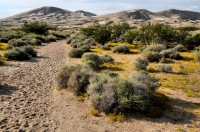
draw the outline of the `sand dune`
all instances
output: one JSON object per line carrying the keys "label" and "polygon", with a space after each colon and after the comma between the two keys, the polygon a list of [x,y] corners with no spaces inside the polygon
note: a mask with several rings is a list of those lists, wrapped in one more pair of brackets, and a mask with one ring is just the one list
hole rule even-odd
{"label": "sand dune", "polygon": [[103,24],[110,20],[117,22],[123,22],[125,21],[133,25],[138,25],[144,22],[157,22],[167,24],[172,24],[181,26],[184,25],[199,25],[200,19],[200,14],[199,12],[195,12],[183,10],[170,9],[157,12],[153,12],[143,9],[137,9],[133,10],[123,11],[107,14],[97,16],[96,14],[89,12],[81,10],[75,11],[70,11],[63,9],[55,7],[50,7],[46,6],[39,8],[35,9],[25,12],[18,14],[2,19],[0,19],[0,24],[3,25],[16,25],[23,24],[25,20],[26,21],[39,21],[46,22],[52,24],[64,26],[70,28],[77,27],[81,27],[92,23],[96,20],[98,20]]}

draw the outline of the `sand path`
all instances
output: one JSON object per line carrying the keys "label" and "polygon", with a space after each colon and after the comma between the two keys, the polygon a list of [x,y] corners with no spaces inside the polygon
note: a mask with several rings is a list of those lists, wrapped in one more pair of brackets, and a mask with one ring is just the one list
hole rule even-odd
{"label": "sand path", "polygon": [[58,71],[61,67],[67,64],[71,60],[67,56],[69,50],[66,44],[66,40],[62,40],[57,42],[46,44],[36,47],[39,57],[26,61],[18,62],[10,62],[10,63],[0,67],[0,75],[3,87],[0,88],[0,131],[9,131],[11,132],[18,131],[22,132],[27,130],[35,132],[44,131],[48,131],[50,128],[50,123],[49,114],[51,107],[51,102],[52,92],[55,87],[55,78]]}

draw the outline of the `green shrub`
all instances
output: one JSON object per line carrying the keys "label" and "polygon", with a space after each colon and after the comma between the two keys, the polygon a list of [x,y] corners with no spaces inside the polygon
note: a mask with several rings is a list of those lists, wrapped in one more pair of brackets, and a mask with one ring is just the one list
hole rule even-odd
{"label": "green shrub", "polygon": [[69,53],[69,57],[72,58],[81,58],[84,53],[85,52],[81,49],[72,49]]}
{"label": "green shrub", "polygon": [[134,42],[132,41],[139,39],[138,37],[140,37],[141,33],[140,31],[136,30],[130,30],[126,32],[124,36],[126,42],[130,43],[131,44]]}
{"label": "green shrub", "polygon": [[52,29],[56,29],[56,27],[51,26],[46,23],[42,22],[34,21],[36,22],[29,22],[31,23],[26,22],[23,24],[21,29],[23,29],[21,30],[27,33],[31,33],[42,34],[47,34],[48,32],[48,30]]}
{"label": "green shrub", "polygon": [[85,62],[85,65],[91,68],[95,68],[93,69],[97,68],[95,62],[90,60],[89,60]]}
{"label": "green shrub", "polygon": [[13,48],[9,50],[4,53],[4,57],[9,59],[12,60],[25,60],[30,58],[29,54],[28,54],[20,48],[18,47],[14,48]]}
{"label": "green shrub", "polygon": [[152,92],[149,91],[145,86],[140,83],[131,81],[132,80],[128,80],[117,78],[115,78],[115,82],[117,87],[116,90],[117,97],[118,101],[118,107],[120,111],[123,111],[129,109],[139,111],[145,111],[150,105],[151,107],[151,102]]}
{"label": "green shrub", "polygon": [[9,46],[9,48],[18,47],[29,45],[27,43],[20,39],[13,39],[8,42]]}
{"label": "green shrub", "polygon": [[105,50],[111,50],[111,48],[109,44],[105,44],[105,46],[104,44],[102,48]]}
{"label": "green shrub", "polygon": [[52,35],[49,35],[45,37],[45,42],[55,42],[57,39],[57,37]]}
{"label": "green shrub", "polygon": [[107,63],[108,62],[113,62],[114,60],[112,57],[106,54],[102,56],[101,55],[101,60],[102,58],[103,62]]}
{"label": "green shrub", "polygon": [[41,45],[42,41],[38,39],[34,38],[29,41],[31,45]]}
{"label": "green shrub", "polygon": [[68,83],[68,89],[74,93],[74,94],[78,96],[78,95],[82,95],[82,94],[86,93],[88,85],[90,84],[89,81],[91,74],[91,69],[90,69],[83,67],[79,69],[74,69],[76,70],[72,72],[69,78]]}
{"label": "green shrub", "polygon": [[121,45],[114,47],[113,50],[114,53],[118,52],[119,53],[129,53],[130,51],[129,47],[126,45]]}
{"label": "green shrub", "polygon": [[87,88],[88,83],[89,85],[89,81],[91,74],[91,69],[88,69],[88,68],[81,65],[76,65],[74,66],[66,66],[61,69],[58,74],[56,78],[58,86],[58,87],[67,89],[71,91],[76,95],[80,95],[86,92]]}
{"label": "green shrub", "polygon": [[134,64],[135,71],[136,70],[138,71],[142,70],[146,70],[146,68],[148,65],[148,61],[145,59],[137,58]]}
{"label": "green shrub", "polygon": [[194,59],[198,62],[200,62],[200,51],[194,51]]}
{"label": "green shrub", "polygon": [[87,92],[89,96],[89,100],[91,101],[92,108],[93,107],[98,110],[106,113],[111,112],[117,103],[117,99],[115,91],[116,87],[114,82],[113,81],[109,76],[103,75],[102,75],[92,81],[88,88],[88,90]]}
{"label": "green shrub", "polygon": [[162,57],[162,55],[157,52],[146,52],[144,53],[143,54],[144,58],[150,62],[159,62],[159,61]]}
{"label": "green shrub", "polygon": [[160,52],[167,49],[166,46],[165,46],[161,44],[150,44],[152,45],[149,45],[142,51],[145,52],[151,51],[156,52]]}
{"label": "green shrub", "polygon": [[141,85],[146,88],[146,89],[152,91],[150,92],[155,92],[160,85],[158,78],[150,76],[148,72],[146,71],[142,71],[140,72],[136,75],[133,76],[133,82],[136,84]]}
{"label": "green shrub", "polygon": [[161,52],[159,53],[161,54],[163,58],[168,58],[175,59],[179,60],[177,59],[182,59],[182,57],[179,52],[173,49],[166,49],[168,50],[164,50]]}
{"label": "green shrub", "polygon": [[92,53],[84,53],[81,59],[83,63],[84,62],[91,61],[94,63],[95,68],[96,68],[102,64],[103,64],[103,62],[101,58],[98,54]]}
{"label": "green shrub", "polygon": [[90,50],[90,46],[88,45],[84,45],[80,47],[84,52],[89,52]]}
{"label": "green shrub", "polygon": [[174,50],[180,52],[184,52],[188,50],[184,47],[185,46],[178,44],[180,45],[178,45],[173,48]]}
{"label": "green shrub", "polygon": [[168,64],[160,64],[159,66],[158,64],[158,69],[160,72],[164,72],[168,73],[172,72],[172,66]]}
{"label": "green shrub", "polygon": [[22,51],[23,51],[32,57],[36,57],[37,56],[37,52],[34,50],[32,46],[28,45],[29,46],[25,46],[21,47]]}

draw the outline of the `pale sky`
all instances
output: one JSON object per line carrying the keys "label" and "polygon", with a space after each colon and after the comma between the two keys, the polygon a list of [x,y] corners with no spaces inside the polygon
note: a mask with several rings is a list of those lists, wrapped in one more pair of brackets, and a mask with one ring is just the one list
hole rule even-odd
{"label": "pale sky", "polygon": [[0,18],[4,18],[13,15],[26,11],[27,11],[44,6],[52,6],[57,7],[71,11],[82,10],[91,12],[97,14],[97,15],[111,13],[124,10],[141,9],[146,9],[153,12],[170,9],[189,10],[193,11],[200,12],[200,0],[100,0],[49,0],[0,0]]}

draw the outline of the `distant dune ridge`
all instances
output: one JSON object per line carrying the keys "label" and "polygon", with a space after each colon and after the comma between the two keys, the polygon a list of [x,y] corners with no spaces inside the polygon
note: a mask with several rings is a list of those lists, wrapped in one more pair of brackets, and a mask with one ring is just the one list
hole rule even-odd
{"label": "distant dune ridge", "polygon": [[200,21],[200,13],[191,11],[181,10],[171,9],[157,12],[153,12],[143,9],[137,9],[133,10],[123,11],[112,13],[101,15],[97,15],[93,13],[84,11],[82,10],[74,11],[70,11],[63,9],[55,7],[44,6],[44,7],[39,8],[18,14],[2,19],[0,19],[0,24],[3,25],[16,25],[24,23],[24,21],[41,21],[51,23],[49,24],[64,25],[70,27],[76,27],[91,23],[95,20],[99,20],[101,23],[105,23],[109,20],[111,20],[117,22],[121,22],[126,21],[130,23],[131,24],[136,24],[142,22],[150,21],[151,22],[162,22],[164,23],[189,21],[190,20]]}

